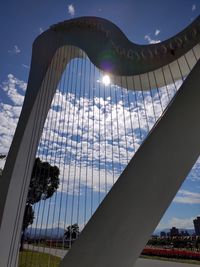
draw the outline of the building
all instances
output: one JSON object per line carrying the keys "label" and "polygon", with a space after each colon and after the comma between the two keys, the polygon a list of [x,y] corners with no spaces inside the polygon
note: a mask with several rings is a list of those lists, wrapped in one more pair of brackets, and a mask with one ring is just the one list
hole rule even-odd
{"label": "building", "polygon": [[179,236],[179,231],[176,227],[172,227],[170,230],[170,235],[171,237],[178,236]]}
{"label": "building", "polygon": [[200,236],[200,216],[197,217],[197,218],[193,220],[194,225],[195,233],[197,236]]}

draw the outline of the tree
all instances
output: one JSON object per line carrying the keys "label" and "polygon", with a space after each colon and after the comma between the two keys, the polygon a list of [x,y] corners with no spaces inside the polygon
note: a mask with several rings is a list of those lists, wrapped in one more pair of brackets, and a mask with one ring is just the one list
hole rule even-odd
{"label": "tree", "polygon": [[45,200],[51,197],[58,187],[59,185],[59,176],[60,172],[58,167],[56,166],[52,166],[47,162],[43,162],[39,159],[41,158],[36,158],[32,174],[28,192],[27,203],[34,204],[40,201],[41,200]]}
{"label": "tree", "polygon": [[23,244],[25,231],[28,227],[28,226],[32,224],[34,219],[34,211],[31,204],[27,203],[26,204],[24,215],[22,229],[21,240],[20,247],[20,251],[24,250],[23,249]]}
{"label": "tree", "polygon": [[78,224],[76,222],[75,224],[68,226],[64,234],[64,239],[70,242],[70,244],[77,239],[80,233]]}
{"label": "tree", "polygon": [[28,226],[32,224],[34,219],[34,214],[33,205],[41,200],[45,200],[51,197],[58,188],[59,184],[59,176],[60,172],[58,167],[56,166],[51,166],[50,163],[41,161],[40,158],[36,158],[35,161],[31,177],[28,193],[25,210],[23,221],[22,229],[21,242],[20,250],[23,250],[24,233]]}

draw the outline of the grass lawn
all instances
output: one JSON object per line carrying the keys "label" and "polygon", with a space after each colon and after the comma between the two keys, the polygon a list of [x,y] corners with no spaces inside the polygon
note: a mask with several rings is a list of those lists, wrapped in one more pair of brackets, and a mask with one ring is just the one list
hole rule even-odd
{"label": "grass lawn", "polygon": [[194,260],[181,259],[169,258],[155,256],[151,256],[141,255],[140,258],[148,259],[157,260],[167,261],[181,263],[193,264],[200,265],[200,261]]}
{"label": "grass lawn", "polygon": [[19,263],[18,267],[58,267],[59,263],[60,263],[61,259],[58,257],[43,253],[30,251],[22,251],[24,252],[20,252],[19,259]]}
{"label": "grass lawn", "polygon": [[[61,260],[61,258],[55,256],[49,255],[51,254],[37,252],[33,251],[22,251],[24,252],[20,252],[19,259],[19,263],[18,267],[58,267]],[[179,259],[167,258],[155,256],[146,256],[142,255],[141,258],[148,259],[160,260],[167,261],[182,263],[193,264],[200,265],[200,261],[192,260],[185,260]]]}

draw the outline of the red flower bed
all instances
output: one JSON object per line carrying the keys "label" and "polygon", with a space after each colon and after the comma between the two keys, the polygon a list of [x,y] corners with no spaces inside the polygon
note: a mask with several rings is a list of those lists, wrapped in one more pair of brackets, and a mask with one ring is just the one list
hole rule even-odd
{"label": "red flower bed", "polygon": [[199,252],[187,251],[188,250],[171,249],[153,248],[144,248],[143,252],[142,250],[142,255],[155,256],[165,257],[170,258],[189,259],[191,259],[200,260],[200,254]]}

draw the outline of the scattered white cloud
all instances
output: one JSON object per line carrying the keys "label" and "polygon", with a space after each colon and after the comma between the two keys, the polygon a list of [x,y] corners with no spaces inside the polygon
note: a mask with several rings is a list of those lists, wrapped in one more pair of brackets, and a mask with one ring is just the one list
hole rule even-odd
{"label": "scattered white cloud", "polygon": [[[58,191],[62,191],[67,192],[72,195],[82,195],[86,192],[85,191],[86,186],[91,192],[91,188],[94,192],[99,192],[103,193],[109,191],[113,184],[117,179],[118,177],[118,173],[114,177],[112,172],[104,169],[103,168],[99,170],[97,168],[90,165],[79,164],[75,165],[73,162],[71,165],[67,165],[62,162],[59,167],[61,175],[60,179],[62,182],[62,186],[59,187]],[[80,178],[74,180],[75,175]]]}
{"label": "scattered white cloud", "polygon": [[24,94],[23,96],[20,92],[19,94],[18,88],[22,89],[24,92],[26,89],[27,84],[24,82],[18,79],[11,74],[8,75],[8,80],[3,82],[4,83],[0,86],[7,94],[7,95],[13,103],[15,105],[11,107],[20,106],[22,106],[24,98]]}
{"label": "scattered white cloud", "polygon": [[[100,83],[96,83],[92,96],[75,94],[71,92],[63,92],[58,88],[54,97],[44,128],[37,154],[43,160],[58,166],[60,170],[60,183],[59,192],[65,192],[71,195],[78,196],[82,196],[87,192],[101,193],[101,201],[106,192],[110,189],[138,148],[143,140],[173,96],[174,92],[174,85],[169,85],[167,92],[166,87],[160,88],[159,92],[142,92],[126,91],[111,85],[116,92],[115,99],[111,94],[106,97],[99,95],[99,86],[104,86]],[[0,85],[9,100],[9,103],[4,102],[0,104],[0,141],[1,153],[7,154],[11,143],[16,125],[20,114],[27,83],[18,79],[14,75],[9,74],[6,80]],[[180,190],[173,202],[189,204],[200,203],[200,193]],[[174,217],[168,222],[168,226],[186,227],[190,228],[192,219],[182,219]],[[101,80],[98,76],[94,81]],[[178,81],[177,86],[182,85]],[[50,154],[46,154],[47,149]]]}
{"label": "scattered white cloud", "polygon": [[12,49],[7,51],[10,53],[11,54],[19,54],[21,51],[17,45],[14,45]]}
{"label": "scattered white cloud", "polygon": [[71,5],[68,5],[68,13],[72,16],[76,15],[75,14],[75,9],[73,4],[69,4]]}
{"label": "scattered white cloud", "polygon": [[155,37],[156,36],[160,34],[160,30],[158,29],[156,29],[155,33]]}
{"label": "scattered white cloud", "polygon": [[190,228],[188,229],[194,228],[193,223],[193,221],[194,217],[188,218],[179,218],[173,217],[170,221],[170,227],[185,228]]}
{"label": "scattered white cloud", "polygon": [[153,39],[149,36],[151,35],[146,35],[145,34],[144,39],[148,41],[149,44],[154,44],[159,43],[162,41],[160,40]]}
{"label": "scattered white cloud", "polygon": [[200,193],[193,192],[185,190],[180,190],[177,195],[174,199],[173,202],[177,203],[188,204],[200,204]]}
{"label": "scattered white cloud", "polygon": [[44,31],[42,27],[38,27],[40,28],[38,30],[41,35]]}
{"label": "scattered white cloud", "polygon": [[5,103],[0,103],[0,122],[1,120],[0,129],[0,146],[1,150],[0,153],[7,154],[13,137],[14,133],[18,120],[21,110],[24,98],[24,93],[26,89],[27,84],[25,82],[18,79],[11,74],[9,74],[7,80],[3,82],[0,86],[0,87],[9,99],[11,102],[11,104]]}
{"label": "scattered white cloud", "polygon": [[194,229],[193,221],[195,218],[196,217],[185,218],[181,218],[173,217],[167,221],[164,222],[162,221],[158,224],[157,229],[166,229],[170,228],[175,227],[179,229]]}
{"label": "scattered white cloud", "polygon": [[[122,103],[122,96],[113,102],[111,95],[104,99],[103,96],[91,98],[81,96],[79,97],[72,93],[63,94],[61,91],[57,90],[52,103],[43,132],[38,153],[39,156],[45,158],[58,164],[61,170],[61,180],[64,179],[63,190],[72,192],[72,184],[74,173],[82,173],[79,175],[81,186],[93,187],[94,190],[102,192],[109,189],[116,180],[140,145],[140,144],[161,114],[163,109],[170,100],[166,88],[161,88],[159,93],[154,93],[154,105],[152,105],[151,92],[145,92],[144,97],[141,97],[141,92],[129,92],[130,107],[128,104],[127,95],[125,90],[126,101]],[[24,92],[26,88],[26,83],[9,74],[7,80],[2,83],[1,87],[13,104],[1,103],[0,110],[0,119],[1,123],[0,130],[1,139],[0,144],[3,153],[7,153],[11,142],[21,109],[24,98]],[[116,88],[117,94],[122,95],[122,90]],[[44,152],[47,149],[51,151],[47,157]],[[86,183],[86,172],[90,175]],[[66,184],[66,179],[70,180],[70,186]],[[78,182],[76,182],[75,191],[77,191]],[[137,106],[134,101],[135,97],[137,98]],[[65,111],[69,110],[74,110],[70,113]],[[96,90],[101,86],[103,86],[98,84]],[[102,182],[99,185],[99,178]],[[171,92],[174,91],[172,87]],[[49,125],[52,125],[51,129]]]}
{"label": "scattered white cloud", "polygon": [[192,7],[192,11],[195,11],[196,9],[196,4],[193,4]]}
{"label": "scattered white cloud", "polygon": [[17,45],[14,45],[14,50],[16,54],[21,52],[21,51]]}
{"label": "scattered white cloud", "polygon": [[200,158],[199,158],[193,167],[188,176],[188,180],[189,179],[194,182],[196,182],[200,181]]}

